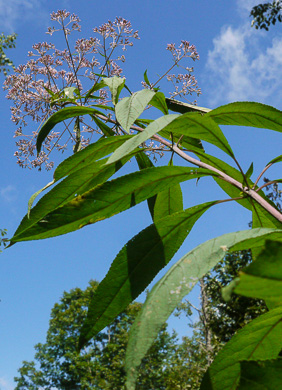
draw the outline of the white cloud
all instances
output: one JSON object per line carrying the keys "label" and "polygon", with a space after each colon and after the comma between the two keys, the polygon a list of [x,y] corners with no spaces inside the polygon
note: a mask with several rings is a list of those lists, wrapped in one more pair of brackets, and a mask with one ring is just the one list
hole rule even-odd
{"label": "white cloud", "polygon": [[17,198],[17,191],[15,187],[11,185],[7,185],[6,187],[0,188],[0,195],[4,201],[8,202],[12,202],[16,200]]}
{"label": "white cloud", "polygon": [[0,385],[1,390],[13,390],[14,387],[3,377],[0,377]]}
{"label": "white cloud", "polygon": [[[212,106],[238,100],[252,100],[276,105],[280,103],[282,95],[282,81],[281,77],[282,61],[282,41],[277,36],[270,43],[267,35],[259,34],[248,25],[235,28],[229,26],[222,28],[220,35],[213,40],[213,48],[208,54],[208,58],[206,66],[206,84],[208,88],[209,104]],[[265,41],[269,44],[265,48]]]}
{"label": "white cloud", "polygon": [[0,0],[0,7],[1,29],[7,33],[9,32],[13,32],[17,30],[17,26],[20,22],[32,19],[35,20],[39,20],[39,19],[43,13],[42,8],[42,4],[40,0]]}

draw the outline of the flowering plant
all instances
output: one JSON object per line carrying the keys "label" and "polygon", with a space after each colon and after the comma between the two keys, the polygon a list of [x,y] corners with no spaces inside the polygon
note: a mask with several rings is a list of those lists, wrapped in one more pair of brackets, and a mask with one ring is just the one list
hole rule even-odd
{"label": "flowering plant", "polygon": [[[76,39],[72,50],[70,46],[70,34],[81,32],[80,20],[78,16],[64,10],[60,10],[51,14],[51,20],[58,24],[58,28],[48,27],[47,34],[51,36],[55,33],[62,32],[67,47],[62,50],[57,49],[53,43],[43,42],[34,44],[28,54],[31,59],[26,64],[18,66],[13,73],[7,77],[4,83],[4,89],[8,91],[7,98],[13,101],[13,105],[11,109],[12,121],[18,126],[15,132],[17,150],[15,154],[20,167],[36,167],[40,169],[44,163],[47,170],[53,168],[54,164],[50,159],[50,154],[53,149],[63,152],[67,147],[68,142],[72,142],[76,151],[89,145],[95,134],[103,135],[103,131],[95,121],[90,122],[81,116],[77,121],[73,118],[64,122],[63,130],[50,132],[44,141],[40,152],[36,157],[35,142],[39,130],[44,122],[51,114],[68,105],[95,107],[102,106],[107,110],[111,110],[107,88],[101,88],[101,80],[105,77],[121,76],[123,71],[121,65],[126,61],[125,52],[127,48],[133,46],[133,41],[139,38],[138,31],[133,30],[130,22],[118,16],[113,22],[109,21],[100,26],[93,29],[94,37]],[[195,92],[199,95],[201,92],[193,75],[193,68],[186,67],[184,74],[169,74],[170,71],[184,59],[188,57],[194,60],[199,58],[198,54],[194,45],[190,45],[187,41],[183,41],[177,49],[174,43],[167,46],[167,50],[172,53],[173,63],[169,70],[152,85],[142,82],[146,88],[154,87],[165,77],[174,84],[175,91],[171,93],[171,97],[190,95]],[[26,128],[31,122],[38,123],[38,128],[30,134],[26,133]],[[113,126],[113,131],[118,131],[117,126]]]}
{"label": "flowering plant", "polygon": [[[130,23],[120,18],[95,30],[102,38],[76,41],[75,54],[71,54],[67,38],[72,30],[80,30],[78,17],[60,10],[51,17],[60,22],[67,44],[67,51],[57,51],[52,44],[38,44],[30,55],[38,58],[19,68],[7,80],[8,97],[16,102],[13,111],[13,120],[20,125],[16,135],[23,135],[22,127],[27,124],[27,116],[40,123],[38,130],[26,141],[19,144],[18,158],[20,166],[26,166],[36,147],[38,157],[31,161],[32,166],[40,166],[44,161],[47,168],[51,167],[47,160],[53,147],[64,150],[65,144],[58,145],[64,132],[74,143],[74,154],[66,159],[55,169],[52,181],[31,197],[27,213],[10,241],[10,246],[18,242],[49,238],[68,233],[110,217],[126,210],[146,200],[153,223],[131,239],[118,253],[105,277],[96,290],[90,301],[87,317],[80,331],[79,350],[90,342],[91,338],[112,322],[149,284],[157,274],[172,258],[186,238],[196,222],[211,207],[232,200],[252,212],[252,230],[226,234],[199,245],[179,260],[152,289],[130,333],[126,359],[127,389],[134,390],[137,377],[137,368],[167,318],[201,278],[223,259],[227,251],[251,248],[257,260],[241,273],[225,293],[226,297],[232,293],[266,300],[269,311],[248,324],[226,344],[205,374],[201,389],[235,389],[246,373],[251,362],[259,370],[261,361],[268,359],[267,368],[278,369],[281,342],[273,343],[274,339],[280,340],[282,312],[281,297],[281,255],[282,211],[262,192],[265,187],[279,183],[281,179],[258,184],[263,175],[272,165],[282,161],[282,156],[274,157],[253,181],[253,162],[245,173],[219,125],[249,126],[282,132],[282,112],[273,107],[253,102],[235,102],[212,110],[180,102],[174,97],[199,92],[190,68],[184,68],[188,75],[175,75],[170,72],[184,58],[199,59],[195,47],[184,40],[177,49],[173,44],[167,46],[173,57],[173,65],[154,83],[150,83],[146,71],[142,90],[132,93],[127,86],[117,61],[123,62],[125,58],[121,56],[114,60],[112,56],[118,47],[124,50],[138,34],[132,30]],[[183,210],[183,197],[180,183],[209,176],[228,195],[227,199],[209,201]],[[137,160],[138,170],[111,180],[112,176],[133,157]],[[232,161],[234,166],[205,152],[204,142],[219,148]],[[152,152],[169,153],[169,165],[155,166],[147,154]],[[163,78],[173,81],[175,89],[170,98],[165,97],[158,85]],[[161,116],[154,120],[139,117],[151,106],[161,111]],[[32,207],[34,201],[39,193],[54,185],[51,189]],[[177,154],[186,165],[174,166],[173,159]],[[59,124],[64,124],[64,131],[56,133],[52,130]],[[85,91],[82,80],[83,76],[92,83]],[[120,99],[121,90],[129,91],[129,96]],[[84,122],[87,114],[96,125]],[[96,58],[99,54],[105,59],[103,64]],[[94,134],[99,134],[101,138],[90,141]],[[65,63],[69,69],[65,72],[60,68]],[[84,138],[82,133],[87,131],[89,136]],[[49,28],[50,35],[57,30]],[[91,60],[86,57],[94,54]]]}

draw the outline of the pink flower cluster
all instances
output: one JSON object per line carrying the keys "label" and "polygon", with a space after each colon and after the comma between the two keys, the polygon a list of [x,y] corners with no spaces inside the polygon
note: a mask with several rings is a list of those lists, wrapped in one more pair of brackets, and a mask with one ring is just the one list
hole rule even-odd
{"label": "pink flower cluster", "polygon": [[[114,60],[113,53],[119,48],[123,51],[129,46],[133,45],[132,39],[138,39],[138,32],[132,30],[130,22],[122,18],[116,18],[113,22],[109,21],[101,26],[93,29],[98,36],[87,38],[78,38],[72,51],[69,46],[68,37],[72,32],[81,32],[78,16],[64,10],[60,10],[51,14],[51,20],[59,23],[59,28],[49,27],[47,33],[51,35],[58,31],[63,31],[67,48],[63,50],[57,49],[53,43],[43,42],[34,44],[28,55],[31,59],[25,64],[18,66],[13,73],[7,77],[4,83],[4,89],[8,91],[7,98],[13,102],[11,109],[11,120],[18,126],[14,136],[22,138],[16,142],[18,149],[15,153],[20,167],[40,167],[44,162],[47,169],[52,167],[53,163],[49,161],[49,155],[52,149],[64,151],[69,140],[74,141],[75,135],[69,127],[72,121],[66,124],[62,132],[51,132],[43,145],[41,154],[37,157],[35,151],[35,142],[40,126],[51,114],[61,108],[64,103],[64,89],[70,87],[78,88],[77,98],[73,100],[73,104],[81,105],[81,100],[78,96],[91,87],[98,79],[97,74],[104,74],[108,76],[121,75],[123,70],[118,64],[125,62],[125,57],[123,53]],[[92,133],[98,130],[89,125],[85,125],[87,138],[82,137],[81,141],[82,145],[87,145],[90,140],[90,128]],[[108,98],[107,91],[101,89],[99,99],[94,102],[104,104]],[[25,134],[24,130],[28,126],[33,127],[32,134]],[[68,139],[63,141],[62,134],[68,134]],[[36,122],[38,127],[34,129]],[[86,103],[91,104],[91,100]]]}
{"label": "pink flower cluster", "polygon": [[198,87],[198,83],[194,75],[192,75],[194,68],[184,67],[179,64],[182,59],[186,58],[190,58],[195,61],[195,60],[199,60],[199,55],[194,45],[190,45],[190,42],[182,40],[178,48],[176,48],[175,44],[167,44],[167,50],[171,52],[174,60],[175,65],[179,66],[185,69],[185,74],[180,73],[176,75],[177,74],[169,74],[166,76],[167,80],[173,83],[175,91],[169,94],[172,98],[179,97],[184,97],[196,93],[198,97],[201,93],[201,89]]}

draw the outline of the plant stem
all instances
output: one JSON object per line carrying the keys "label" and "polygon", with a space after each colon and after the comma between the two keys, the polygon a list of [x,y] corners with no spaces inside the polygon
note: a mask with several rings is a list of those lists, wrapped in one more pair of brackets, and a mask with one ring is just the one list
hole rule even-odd
{"label": "plant stem", "polygon": [[[196,166],[207,169],[218,174],[220,178],[224,180],[240,190],[240,191],[256,201],[258,203],[270,214],[280,222],[282,223],[282,214],[274,207],[270,204],[261,196],[254,190],[244,186],[243,184],[216,168],[212,166],[194,158],[183,151],[177,146],[172,144],[158,135],[155,135],[151,138],[166,146],[177,154],[185,160]],[[116,120],[109,118],[103,115],[98,114],[97,117],[103,120],[106,120],[112,123],[117,124]],[[138,126],[134,125],[130,128],[139,132],[145,131],[144,129]]]}
{"label": "plant stem", "polygon": [[[272,164],[268,164],[263,170],[258,177],[253,186],[253,189],[255,189],[255,187],[262,176],[266,171],[268,169],[272,166]],[[261,186],[260,189],[262,188]]]}

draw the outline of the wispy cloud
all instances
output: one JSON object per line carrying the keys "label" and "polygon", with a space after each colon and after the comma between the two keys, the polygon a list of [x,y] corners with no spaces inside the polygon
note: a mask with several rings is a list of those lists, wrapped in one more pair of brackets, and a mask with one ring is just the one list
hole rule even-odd
{"label": "wispy cloud", "polygon": [[237,8],[240,15],[244,17],[250,14],[251,9],[255,6],[261,3],[264,3],[264,1],[260,0],[237,0]]}
{"label": "wispy cloud", "polygon": [[13,390],[14,388],[4,377],[0,377],[0,382],[1,390]]}
{"label": "wispy cloud", "polygon": [[0,0],[0,7],[1,29],[7,33],[10,32],[16,32],[18,24],[27,20],[39,20],[42,14],[44,13],[42,1],[38,0]]}
{"label": "wispy cloud", "polygon": [[17,198],[17,191],[15,187],[11,185],[8,185],[5,187],[0,188],[0,195],[2,199],[3,200],[7,202],[12,202],[16,200]]}
{"label": "wispy cloud", "polygon": [[[209,104],[213,106],[233,101],[244,100],[252,100],[277,105],[282,96],[282,81],[281,77],[282,59],[282,41],[277,37],[270,42],[265,34],[261,34],[254,30],[248,25],[243,25],[236,28],[230,26],[226,26],[222,28],[220,35],[213,40],[213,48],[208,54],[208,58],[206,66],[206,82],[209,88]],[[268,46],[264,46],[267,40]]]}

